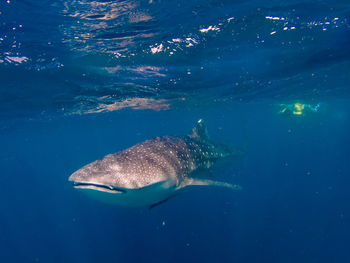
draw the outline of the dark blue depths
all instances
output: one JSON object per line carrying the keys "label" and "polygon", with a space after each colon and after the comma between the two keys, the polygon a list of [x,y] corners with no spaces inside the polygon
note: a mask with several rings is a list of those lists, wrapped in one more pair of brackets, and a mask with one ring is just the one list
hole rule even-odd
{"label": "dark blue depths", "polygon": [[[350,211],[349,176],[350,172],[349,41],[349,4],[344,1],[157,1],[1,1],[0,7],[0,262],[286,262],[350,262]],[[67,180],[70,174],[88,163],[153,137],[167,135],[182,135],[189,133],[199,118],[205,119],[211,139],[243,149],[246,153],[241,158],[221,160],[213,169],[213,177],[218,180],[242,185],[242,192],[212,187],[191,187],[151,211],[146,208],[123,208],[100,203],[74,190]],[[311,106],[303,114],[294,108],[296,102]],[[286,108],[289,114],[280,114]]]}

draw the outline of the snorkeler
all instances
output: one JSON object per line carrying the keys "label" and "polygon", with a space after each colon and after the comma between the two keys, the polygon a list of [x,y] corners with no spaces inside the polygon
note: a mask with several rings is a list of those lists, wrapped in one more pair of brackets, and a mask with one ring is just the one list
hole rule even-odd
{"label": "snorkeler", "polygon": [[287,115],[289,116],[294,115],[298,115],[298,116],[307,114],[308,113],[315,113],[319,111],[320,105],[319,103],[315,105],[310,104],[306,104],[298,102],[294,103],[288,104],[281,104],[279,105],[281,108],[279,112],[279,114]]}

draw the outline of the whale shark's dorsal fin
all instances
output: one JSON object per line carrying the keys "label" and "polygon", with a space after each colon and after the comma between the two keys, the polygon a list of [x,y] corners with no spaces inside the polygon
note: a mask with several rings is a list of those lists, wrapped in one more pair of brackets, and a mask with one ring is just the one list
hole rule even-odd
{"label": "whale shark's dorsal fin", "polygon": [[209,139],[208,132],[203,120],[201,118],[199,121],[198,119],[197,125],[192,129],[192,133],[191,133],[190,137],[196,139],[203,141],[208,141]]}

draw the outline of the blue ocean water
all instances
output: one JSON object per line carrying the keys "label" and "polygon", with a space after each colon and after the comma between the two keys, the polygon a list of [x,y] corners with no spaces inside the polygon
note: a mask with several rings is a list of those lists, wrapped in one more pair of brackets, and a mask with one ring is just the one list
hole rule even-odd
{"label": "blue ocean water", "polygon": [[[349,86],[350,74],[350,4],[346,1],[159,1],[90,1],[86,0],[46,1],[0,1],[0,241],[1,262],[270,262],[350,262],[350,192]],[[213,187],[190,187],[165,203],[150,210],[146,208],[123,208],[98,202],[76,191],[67,180],[70,174],[90,162],[156,136],[187,134],[201,117],[206,122],[211,139],[245,150],[244,156],[220,162],[214,167],[213,176],[219,180],[240,184],[244,190],[234,191]]]}

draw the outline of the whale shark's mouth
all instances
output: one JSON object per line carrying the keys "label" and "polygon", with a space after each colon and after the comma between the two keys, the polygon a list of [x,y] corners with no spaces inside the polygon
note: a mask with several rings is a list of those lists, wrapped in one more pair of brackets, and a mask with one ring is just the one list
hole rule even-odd
{"label": "whale shark's mouth", "polygon": [[73,183],[74,188],[83,189],[89,189],[94,190],[107,192],[112,193],[126,193],[126,190],[116,187],[112,185],[105,185],[92,183],[74,182]]}

